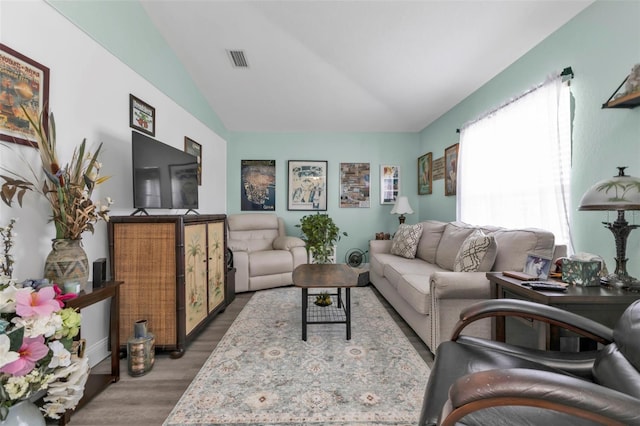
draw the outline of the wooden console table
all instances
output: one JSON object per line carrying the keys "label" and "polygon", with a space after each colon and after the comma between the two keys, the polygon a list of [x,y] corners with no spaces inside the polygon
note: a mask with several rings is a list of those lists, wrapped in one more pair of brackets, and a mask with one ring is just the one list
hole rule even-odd
{"label": "wooden console table", "polygon": [[[523,281],[505,276],[500,272],[490,272],[485,274],[491,283],[492,298],[512,298],[531,301],[560,308],[586,317],[613,328],[623,312],[631,303],[640,298],[640,293],[602,286],[585,287],[583,286],[569,285],[566,292],[533,290],[522,285]],[[544,327],[546,346],[546,350],[560,350],[560,327],[548,324]],[[494,340],[505,342],[506,337],[506,324],[505,317],[496,317],[494,325]]]}
{"label": "wooden console table", "polygon": [[[111,298],[109,332],[109,341],[111,352],[111,369],[110,373],[90,373],[85,386],[84,394],[76,407],[76,411],[86,404],[95,396],[103,390],[110,384],[119,381],[120,375],[119,342],[119,291],[122,281],[111,281],[98,288],[88,288],[82,291],[77,297],[66,302],[65,307],[75,308],[79,310],[104,300]],[[65,425],[69,422],[73,411],[69,410],[59,419],[59,425]]]}

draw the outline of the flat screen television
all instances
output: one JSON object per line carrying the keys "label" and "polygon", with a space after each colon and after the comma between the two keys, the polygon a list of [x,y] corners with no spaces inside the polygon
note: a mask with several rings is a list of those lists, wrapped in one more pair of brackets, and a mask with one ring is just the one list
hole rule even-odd
{"label": "flat screen television", "polygon": [[198,181],[197,176],[198,166],[197,157],[132,130],[133,205],[137,210],[152,209],[198,209]]}

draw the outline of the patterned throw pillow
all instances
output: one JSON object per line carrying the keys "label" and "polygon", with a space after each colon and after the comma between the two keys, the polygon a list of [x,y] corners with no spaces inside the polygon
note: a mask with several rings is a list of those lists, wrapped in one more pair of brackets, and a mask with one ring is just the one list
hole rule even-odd
{"label": "patterned throw pillow", "polygon": [[490,271],[494,264],[497,253],[497,245],[494,237],[490,235],[486,235],[480,230],[476,230],[465,239],[457,254],[454,264],[454,272],[486,272]]}
{"label": "patterned throw pillow", "polygon": [[410,259],[415,258],[415,256],[420,238],[422,234],[423,230],[422,224],[410,225],[401,224],[393,239],[391,250],[391,254],[398,255]]}

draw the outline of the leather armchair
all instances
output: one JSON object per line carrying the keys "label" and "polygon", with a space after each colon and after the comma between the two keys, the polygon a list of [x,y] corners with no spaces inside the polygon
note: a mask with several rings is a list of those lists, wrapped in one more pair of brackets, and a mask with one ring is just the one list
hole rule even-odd
{"label": "leather armchair", "polygon": [[293,284],[292,277],[292,272],[299,265],[307,262],[307,254],[304,241],[300,238],[286,235],[283,219],[272,213],[247,213],[245,214],[232,214],[228,216],[228,237],[227,244],[233,255],[233,262],[236,269],[235,280],[235,292],[244,292],[289,285]]}
{"label": "leather armchair", "polygon": [[[433,368],[428,382],[419,425],[426,425],[586,425],[601,424],[640,425],[640,300],[630,305],[620,318],[613,330],[594,321],[560,309],[531,302],[512,299],[500,299],[479,302],[462,311],[450,341],[444,342],[438,347]],[[601,343],[598,350],[575,353],[538,350],[462,335],[463,328],[478,320],[496,316],[512,316],[533,319],[560,326]]]}

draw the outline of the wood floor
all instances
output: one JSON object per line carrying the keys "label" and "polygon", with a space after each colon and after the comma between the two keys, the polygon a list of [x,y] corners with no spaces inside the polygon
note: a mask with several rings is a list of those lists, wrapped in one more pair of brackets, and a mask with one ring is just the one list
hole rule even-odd
{"label": "wood floor", "polygon": [[[127,373],[126,360],[121,360],[121,377],[119,382],[110,386],[71,417],[70,425],[77,426],[103,425],[160,426],[163,422],[206,360],[249,299],[254,293],[240,293],[225,311],[216,317],[188,346],[183,357],[179,359],[170,359],[167,353],[156,353],[156,362],[151,372],[141,377],[130,377]],[[371,287],[421,356],[431,366],[433,362],[433,356],[427,347],[372,286]],[[94,369],[101,369],[107,368],[108,361],[104,361]]]}

